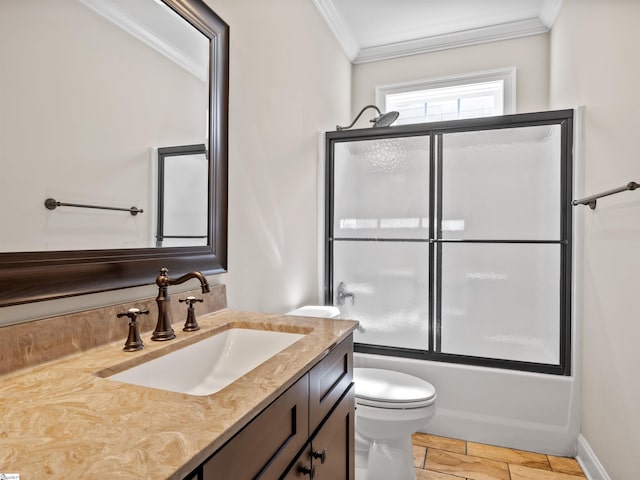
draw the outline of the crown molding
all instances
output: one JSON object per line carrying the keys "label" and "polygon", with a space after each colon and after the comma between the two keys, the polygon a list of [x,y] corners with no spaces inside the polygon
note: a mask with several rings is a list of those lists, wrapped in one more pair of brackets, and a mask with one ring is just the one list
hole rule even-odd
{"label": "crown molding", "polygon": [[544,0],[540,13],[539,17],[542,22],[549,30],[553,27],[561,9],[563,4],[564,0]]}
{"label": "crown molding", "polygon": [[188,55],[170,42],[158,36],[148,28],[109,0],[78,0],[83,4],[98,14],[102,16],[128,33],[157,51],[171,60],[175,63],[200,79],[206,82],[208,81],[208,67],[207,62],[200,62]]}
{"label": "crown molding", "polygon": [[550,30],[539,18],[515,21],[491,26],[460,31],[448,34],[426,37],[408,41],[370,47],[361,49],[353,60],[354,64],[364,63],[448,49],[468,46],[546,33]]}
{"label": "crown molding", "polygon": [[538,17],[439,35],[419,38],[406,41],[361,48],[336,7],[333,0],[313,0],[314,4],[334,34],[348,58],[355,64],[364,63],[454,48],[476,45],[491,42],[547,33],[552,27],[559,14],[564,0],[544,0]]}
{"label": "crown molding", "polygon": [[327,23],[340,44],[345,53],[352,62],[360,52],[360,48],[340,14],[337,10],[332,0],[313,0],[313,2]]}

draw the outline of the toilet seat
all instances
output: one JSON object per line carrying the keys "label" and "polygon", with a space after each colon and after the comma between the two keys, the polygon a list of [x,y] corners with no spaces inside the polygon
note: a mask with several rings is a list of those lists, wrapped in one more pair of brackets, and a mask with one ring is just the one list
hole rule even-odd
{"label": "toilet seat", "polygon": [[354,368],[355,395],[357,404],[367,406],[390,409],[405,409],[422,408],[434,404],[436,397],[435,388],[429,383],[417,377],[399,372],[389,370],[369,368]]}

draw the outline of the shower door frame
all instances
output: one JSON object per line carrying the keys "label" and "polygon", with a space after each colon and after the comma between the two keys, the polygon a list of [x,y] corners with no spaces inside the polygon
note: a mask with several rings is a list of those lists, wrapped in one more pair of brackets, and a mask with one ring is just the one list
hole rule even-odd
{"label": "shower door frame", "polygon": [[[425,242],[429,242],[429,271],[428,350],[418,350],[406,348],[358,343],[354,343],[354,351],[364,353],[514,370],[567,376],[571,374],[571,323],[572,205],[573,169],[572,165],[573,135],[573,109],[532,113],[387,127],[325,132],[325,214],[324,253],[324,302],[329,305],[333,303],[334,189],[335,144],[355,141],[424,136],[429,136],[429,236]],[[560,248],[560,261],[559,364],[551,364],[446,353],[436,351],[440,337],[439,326],[440,286],[434,270],[441,271],[442,255],[436,255],[436,249],[441,248],[442,243],[497,243],[558,244]],[[441,172],[436,173],[436,162],[441,160],[442,141],[435,141],[444,134],[536,126],[557,125],[561,126],[560,139],[560,241],[534,240],[451,240],[438,238],[441,227],[435,228],[442,211],[441,184],[438,189],[436,183],[442,179]],[[384,239],[357,238],[358,241],[389,241]]]}

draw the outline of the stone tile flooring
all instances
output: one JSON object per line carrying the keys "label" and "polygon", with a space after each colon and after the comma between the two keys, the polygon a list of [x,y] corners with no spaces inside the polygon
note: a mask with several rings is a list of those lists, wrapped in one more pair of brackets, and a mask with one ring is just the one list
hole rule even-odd
{"label": "stone tile flooring", "polygon": [[415,433],[412,441],[417,480],[584,480],[585,476],[576,460],[572,458],[566,458],[493,446],[421,433]]}

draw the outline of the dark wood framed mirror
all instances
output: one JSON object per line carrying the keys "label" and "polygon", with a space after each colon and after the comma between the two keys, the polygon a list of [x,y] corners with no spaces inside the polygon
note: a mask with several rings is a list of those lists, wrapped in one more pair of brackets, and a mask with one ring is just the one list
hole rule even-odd
{"label": "dark wood framed mirror", "polygon": [[[229,26],[201,0],[161,0],[165,5],[205,36],[209,41],[206,143],[208,158],[208,219],[206,245],[153,248],[107,248],[103,249],[19,251],[14,244],[0,242],[0,307],[131,287],[153,283],[160,268],[167,267],[175,276],[196,269],[207,275],[226,272],[227,261],[228,133],[229,51]],[[6,233],[21,227],[7,220],[2,228]],[[166,91],[166,95],[172,95],[172,91]]]}

